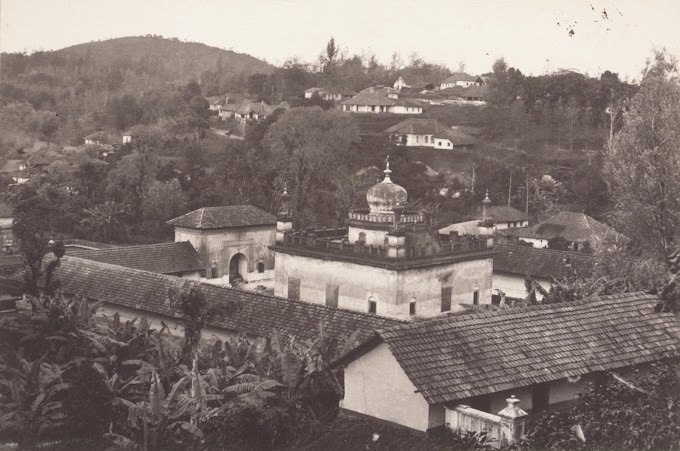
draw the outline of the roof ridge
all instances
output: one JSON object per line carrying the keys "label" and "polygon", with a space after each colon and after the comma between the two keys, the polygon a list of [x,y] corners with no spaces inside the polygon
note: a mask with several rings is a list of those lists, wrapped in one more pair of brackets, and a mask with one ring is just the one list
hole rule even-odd
{"label": "roof ridge", "polygon": [[425,319],[415,322],[410,322],[406,324],[388,327],[383,329],[384,332],[389,332],[403,328],[436,324],[458,323],[481,318],[492,318],[534,311],[569,308],[575,306],[592,306],[614,299],[633,298],[633,295],[640,295],[652,297],[656,296],[643,291],[637,291],[633,292],[623,293],[599,296],[593,296],[569,302],[559,302],[500,309],[470,313],[457,314],[449,314]]}
{"label": "roof ridge", "polygon": [[174,284],[178,284],[182,285],[191,284],[214,289],[240,292],[257,297],[271,299],[293,303],[298,303],[304,305],[311,305],[326,310],[341,311],[354,314],[399,322],[407,324],[411,321],[393,318],[376,314],[370,314],[355,310],[339,307],[332,307],[302,300],[293,300],[279,296],[266,294],[248,290],[239,289],[223,285],[214,284],[207,282],[181,278],[164,274],[132,268],[91,260],[81,257],[66,255],[64,258],[72,259],[94,265],[100,265],[106,269],[108,268],[131,272],[140,273],[156,277],[157,276]]}

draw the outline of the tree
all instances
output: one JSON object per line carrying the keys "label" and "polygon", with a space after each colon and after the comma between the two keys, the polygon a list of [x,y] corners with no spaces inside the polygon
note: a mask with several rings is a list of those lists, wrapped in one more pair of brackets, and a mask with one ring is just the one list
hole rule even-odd
{"label": "tree", "polygon": [[319,60],[322,67],[322,72],[326,75],[334,75],[337,68],[340,62],[340,50],[335,41],[334,37],[331,37],[326,46],[325,52],[320,55]]}
{"label": "tree", "polygon": [[108,200],[84,211],[85,217],[80,223],[90,229],[91,233],[97,238],[106,243],[110,242],[114,238],[120,235],[123,229],[123,221],[130,211],[126,204],[121,204],[111,200]]}
{"label": "tree", "polygon": [[675,60],[664,53],[657,53],[654,62],[649,65],[644,74],[639,92],[631,100],[623,127],[605,151],[604,166],[604,177],[615,205],[615,217],[622,233],[641,243],[646,251],[661,258],[675,248],[680,222],[680,160],[677,151],[680,146],[680,86]]}
{"label": "tree", "polygon": [[142,202],[141,207],[144,220],[149,222],[152,228],[151,233],[156,232],[162,227],[167,220],[180,216],[186,212],[188,200],[187,195],[183,192],[180,184],[177,178],[166,182],[154,181],[147,185],[142,196]]}
{"label": "tree", "polygon": [[33,118],[35,131],[46,141],[49,147],[52,140],[59,128],[59,123],[57,114],[49,111],[41,111],[35,113]]}
{"label": "tree", "polygon": [[514,146],[517,151],[520,141],[527,133],[531,125],[530,119],[521,100],[515,100],[512,104],[509,110],[509,124],[511,133],[514,139]]}
{"label": "tree", "polygon": [[[353,145],[358,139],[358,128],[353,119],[347,115],[336,111],[326,111],[316,108],[294,108],[283,114],[276,122],[271,125],[265,137],[265,146],[269,150],[274,167],[279,168],[279,178],[287,183],[292,199],[293,210],[300,222],[306,224],[313,221],[316,215],[314,203],[319,200],[319,195],[328,190],[332,185],[332,181],[340,174],[351,160]],[[316,205],[322,209],[324,205]]]}

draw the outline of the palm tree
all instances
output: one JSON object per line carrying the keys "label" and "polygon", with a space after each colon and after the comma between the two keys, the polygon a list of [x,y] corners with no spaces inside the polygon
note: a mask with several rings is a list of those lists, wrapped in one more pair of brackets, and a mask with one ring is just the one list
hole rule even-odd
{"label": "palm tree", "polygon": [[129,208],[127,204],[117,202],[112,200],[108,200],[91,208],[85,210],[86,217],[80,222],[89,228],[96,236],[101,237],[104,242],[110,242],[111,238],[118,233],[123,226],[122,220],[129,214]]}

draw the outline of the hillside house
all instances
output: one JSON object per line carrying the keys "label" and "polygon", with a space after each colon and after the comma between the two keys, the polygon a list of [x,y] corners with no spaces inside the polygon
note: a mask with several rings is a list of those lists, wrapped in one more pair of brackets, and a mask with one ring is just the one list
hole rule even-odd
{"label": "hillside house", "polygon": [[222,96],[213,96],[204,98],[208,101],[209,105],[209,110],[214,111],[219,111],[219,110],[225,103],[225,98]]}
{"label": "hillside house", "polygon": [[424,432],[444,425],[463,406],[480,418],[506,408],[506,399],[513,395],[520,400],[518,407],[531,414],[576,403],[587,383],[599,380],[603,371],[615,371],[626,377],[634,369],[677,354],[680,343],[680,324],[672,313],[657,313],[653,310],[659,299],[654,295],[639,292],[606,296],[571,302],[439,317],[378,330],[366,341],[338,360],[334,365],[344,367],[344,397],[340,407],[345,413],[374,418]]}
{"label": "hillside house", "polygon": [[385,130],[385,133],[389,134],[392,141],[398,145],[410,147],[428,147],[442,149],[465,148],[473,146],[476,142],[475,138],[459,130],[447,127],[435,119],[425,119],[409,118]]}
{"label": "hillside house", "polygon": [[317,87],[308,89],[304,93],[304,99],[311,99],[315,94],[319,96],[322,100],[329,101],[340,102],[351,98],[358,94],[350,89],[344,88],[315,88]]}
{"label": "hillside house", "polygon": [[206,267],[190,242],[174,242],[146,245],[116,247],[101,249],[67,249],[67,255],[89,260],[157,273],[190,279],[197,280],[204,276]]}
{"label": "hillside house", "polygon": [[207,270],[206,277],[216,283],[230,284],[245,283],[243,287],[255,289],[258,285],[269,286],[273,285],[274,275],[274,256],[268,247],[275,243],[276,217],[250,205],[238,205],[221,207],[204,207],[169,221],[166,223],[175,227],[175,242],[189,241],[198,253],[204,266]]}
{"label": "hillside house", "polygon": [[342,102],[340,105],[343,112],[360,113],[380,113],[403,114],[422,114],[423,110],[422,104],[414,100],[408,99],[389,98],[377,93],[362,92],[350,99]]}
{"label": "hillside house", "polygon": [[352,210],[347,221],[348,227],[312,230],[292,230],[292,220],[287,212],[282,213],[277,224],[276,244],[270,247],[275,253],[275,295],[294,299],[300,299],[332,307],[339,307],[401,319],[436,316],[444,312],[463,309],[463,305],[491,304],[491,284],[493,251],[488,236],[467,237],[457,240],[437,236],[427,223],[421,211],[404,209],[408,193],[404,188],[392,182],[388,164],[384,180],[369,189],[365,197],[370,208]]}
{"label": "hillside house", "polygon": [[388,86],[378,85],[379,86],[370,87],[360,91],[360,93],[377,94],[391,99],[395,99],[399,98],[399,91],[393,88]]}
{"label": "hillside house", "polygon": [[98,131],[83,138],[85,145],[94,145],[101,146],[113,144],[112,140],[109,134],[103,131]]}
{"label": "hillside house", "polygon": [[218,116],[223,120],[225,120],[229,118],[234,117],[236,112],[239,108],[241,104],[225,104],[219,108]]}
{"label": "hillside house", "polygon": [[397,90],[401,90],[405,88],[409,88],[412,86],[406,82],[402,76],[399,76],[393,85],[393,88]]}
{"label": "hillside house", "polygon": [[459,72],[453,74],[445,80],[441,82],[440,89],[444,89],[456,87],[456,86],[460,87],[481,86],[485,84],[482,78],[478,76],[474,76],[463,72]]}
{"label": "hillside house", "polygon": [[564,211],[557,214],[540,223],[530,227],[504,229],[501,233],[504,242],[515,242],[519,240],[530,243],[535,247],[542,248],[547,247],[550,240],[557,238],[562,238],[569,242],[572,250],[577,251],[586,249],[620,236],[612,227],[602,223],[583,213],[571,212]]}
{"label": "hillside house", "polygon": [[14,241],[12,232],[14,215],[13,209],[9,204],[2,202],[0,205],[0,248],[6,253],[10,253],[18,245]]}
{"label": "hillside house", "polygon": [[7,160],[4,166],[0,170],[0,174],[11,178],[14,184],[18,185],[28,182],[30,177],[29,173],[29,169],[27,164],[25,160]]}

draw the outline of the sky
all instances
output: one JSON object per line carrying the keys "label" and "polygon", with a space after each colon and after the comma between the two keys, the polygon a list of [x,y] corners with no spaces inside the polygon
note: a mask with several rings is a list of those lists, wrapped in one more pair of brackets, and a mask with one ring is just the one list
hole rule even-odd
{"label": "sky", "polygon": [[492,63],[500,56],[524,73],[537,75],[560,69],[572,69],[595,76],[606,70],[617,72],[625,79],[636,80],[653,50],[663,48],[680,58],[680,0],[314,0],[0,0],[0,49],[4,52],[51,50],[86,42],[127,36],[153,34],[201,43],[252,55],[278,66],[293,56],[308,62],[315,62],[331,35],[347,54],[374,54],[386,64],[397,51],[405,62],[414,52],[427,61],[447,65],[454,71],[463,63],[467,72],[478,74],[490,71]]}

